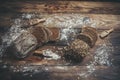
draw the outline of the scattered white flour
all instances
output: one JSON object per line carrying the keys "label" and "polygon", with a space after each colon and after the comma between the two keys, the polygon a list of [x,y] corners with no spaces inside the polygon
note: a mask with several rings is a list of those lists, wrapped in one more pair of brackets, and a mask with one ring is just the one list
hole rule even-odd
{"label": "scattered white flour", "polygon": [[75,35],[76,35],[76,31],[77,32],[74,28],[81,28],[85,26],[90,26],[95,27],[93,23],[93,21],[90,17],[77,14],[68,14],[60,15],[54,14],[46,18],[46,20],[44,24],[44,25],[48,27],[52,26],[53,27],[54,26],[62,28],[61,29],[61,33],[60,40],[62,41],[66,41],[67,43],[68,45],[69,43],[68,39],[69,41],[69,39],[73,40]]}
{"label": "scattered white flour", "polygon": [[21,28],[21,19],[17,18],[19,19],[15,19],[14,22],[14,23],[6,34],[2,36],[2,40],[3,40],[2,44],[0,48],[0,53],[1,57],[2,55],[8,46],[10,46],[13,41],[21,34],[23,30]]}
{"label": "scattered white flour", "polygon": [[22,18],[30,19],[36,16],[34,15],[36,14],[24,14],[26,13],[22,14]]}
{"label": "scattered white flour", "polygon": [[8,32],[6,34],[2,35],[2,39],[3,41],[1,46],[0,44],[0,56],[2,56],[5,51],[7,47],[9,47],[14,40],[20,35],[21,35],[21,34],[24,30],[24,29],[20,27],[24,26],[24,22],[23,19],[30,19],[36,16],[35,14],[22,14],[22,16],[18,18],[14,19],[14,23],[13,24],[10,28]]}
{"label": "scattered white flour", "polygon": [[[59,27],[67,27],[63,29],[62,29],[61,33],[61,37],[60,40],[65,40],[67,41],[69,37],[67,36],[75,35],[75,32],[77,32],[73,29],[71,28],[76,27],[82,27],[86,25],[90,25],[92,23],[92,19],[91,18],[76,14],[72,15],[74,14],[57,15],[56,14],[52,15],[46,18],[46,20],[44,24],[44,26],[45,24],[47,28],[48,25],[54,24],[54,26]],[[24,24],[25,23],[21,21],[24,19],[30,19],[35,17],[39,17],[42,15],[32,14],[33,13],[29,14],[25,13],[21,15],[21,17],[14,20],[14,23],[6,34],[2,36],[3,42],[1,46],[0,44],[0,54],[2,57],[2,54],[9,45],[10,47],[10,45],[12,42],[13,41],[22,33],[23,29],[21,28]]]}
{"label": "scattered white flour", "polygon": [[109,61],[109,57],[110,53],[109,55],[110,51],[110,48],[105,44],[104,44],[96,50],[94,58],[95,61],[93,61],[97,63],[96,64],[102,65],[111,66],[111,62]]}
{"label": "scattered white flour", "polygon": [[[59,27],[67,27],[61,30],[62,35],[61,33],[61,38],[59,39],[64,40],[68,40],[68,35],[69,37],[71,33],[74,34],[76,33],[74,29],[71,28],[78,27],[83,27],[88,25],[92,27],[95,27],[96,29],[96,24],[100,24],[100,22],[98,22],[92,19],[91,18],[76,14],[67,14],[63,16],[64,15],[55,15],[55,14],[47,18],[44,24],[44,26],[45,24],[47,28],[48,25],[53,25],[54,23],[54,26]],[[94,54],[94,59],[91,63],[86,66],[87,70],[88,69],[86,72],[82,72],[78,75],[82,77],[87,77],[91,75],[96,70],[95,66],[99,64],[99,65],[103,66],[101,65],[111,66],[111,62],[109,60],[109,47],[105,44],[102,45],[96,49],[95,56]],[[21,32],[22,34],[23,29],[21,29],[22,23],[21,24],[22,19],[21,19],[22,18],[30,19],[36,16],[35,14],[22,14],[22,15],[21,18],[19,18],[18,18],[14,20],[14,24],[12,25],[10,29],[6,34],[2,36],[3,42],[1,46],[0,44],[0,54],[2,57],[2,54],[5,50],[12,42],[13,41],[20,35]],[[52,59],[57,60],[61,58],[61,57],[49,49],[45,50],[43,50],[43,54],[44,56],[48,56],[51,58],[45,58],[48,59]],[[13,70],[16,70],[16,72],[21,71],[25,72],[30,71],[32,72],[32,70],[36,69],[36,72],[38,72],[37,68],[32,66],[19,68],[20,69],[22,70],[19,70],[12,66]],[[55,68],[63,69],[65,68],[63,68],[58,66],[58,67]],[[46,70],[48,70],[47,67]],[[4,67],[6,67],[5,65]]]}
{"label": "scattered white flour", "polygon": [[45,58],[51,60],[52,59],[57,60],[61,58],[62,57],[58,55],[51,50],[49,49],[44,50],[42,51],[44,56],[48,56],[50,58]]}
{"label": "scattered white flour", "polygon": [[[59,27],[63,28],[62,29],[61,34],[61,38],[59,39],[64,40],[68,40],[69,36],[71,36],[71,32],[73,36],[76,32],[73,28],[79,27],[80,29],[80,27],[89,26],[96,28],[98,27],[95,25],[104,24],[104,22],[102,21],[98,21],[89,17],[88,17],[81,15],[76,14],[72,15],[74,14],[59,15],[54,14],[54,15],[51,16],[47,18],[45,23],[43,24],[47,26],[48,25],[53,25]],[[91,74],[96,70],[96,65],[102,65],[100,66],[104,65],[107,66],[111,66],[111,62],[109,60],[109,50],[110,50],[108,46],[106,44],[102,44],[101,46],[97,48],[94,56],[94,60],[89,64],[85,67],[88,69],[87,71],[80,74],[79,75],[83,77],[87,77]]]}
{"label": "scattered white flour", "polygon": [[55,15],[52,15],[47,18],[45,23],[43,24],[47,26],[49,25],[53,25],[57,27],[67,27],[65,28],[70,27],[80,27],[78,28],[88,25],[90,25],[92,21],[92,19],[88,17],[82,15],[76,14],[69,14],[59,15],[53,14]]}
{"label": "scattered white flour", "polygon": [[92,61],[91,62],[91,63],[86,66],[87,69],[89,69],[85,72],[79,74],[79,76],[84,77],[84,78],[89,76],[94,73],[95,69],[96,71],[96,67],[97,65],[101,66],[105,65],[106,66],[111,66],[112,64],[109,59],[110,53],[109,55],[110,51],[110,49],[105,43],[101,45],[99,45],[101,46],[97,48],[94,56],[94,60]]}
{"label": "scattered white flour", "polygon": [[61,35],[60,40],[64,40],[68,41],[69,37],[75,35],[76,32],[73,28],[69,27],[67,28],[61,29]]}

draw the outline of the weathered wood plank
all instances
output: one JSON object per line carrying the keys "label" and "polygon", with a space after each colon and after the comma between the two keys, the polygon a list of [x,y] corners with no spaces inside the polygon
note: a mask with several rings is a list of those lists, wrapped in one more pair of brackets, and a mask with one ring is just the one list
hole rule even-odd
{"label": "weathered wood plank", "polygon": [[[68,13],[67,15],[67,13],[61,14],[49,14],[45,13],[47,14],[33,14],[34,15],[39,16],[41,17],[37,17],[39,18],[42,17],[40,18],[44,18],[46,19],[44,23],[38,24],[38,26],[51,27],[66,27],[65,23],[63,22],[66,22],[66,24],[74,27],[78,27],[78,29],[81,25],[84,26],[86,25],[87,27],[88,25],[91,26],[96,27],[98,29],[109,29],[113,27],[118,29],[115,30],[119,30],[120,29],[119,24],[120,26],[120,15],[111,15],[103,14],[105,15],[99,14],[72,14]],[[0,22],[0,26],[1,30],[3,28],[8,28],[12,25],[14,24],[14,19],[16,18],[20,19],[21,18],[20,16],[18,17],[16,13],[16,15],[14,14],[3,14],[5,15],[1,15],[0,18],[1,18]],[[67,23],[69,22],[71,21],[71,25]],[[32,14],[26,14],[26,16],[28,15],[32,15]],[[22,16],[22,14],[17,14],[20,15]],[[68,18],[70,19],[67,19]]]}
{"label": "weathered wood plank", "polygon": [[[106,15],[98,14],[50,14],[52,15],[46,14],[48,15],[44,15],[42,16],[46,18],[46,21],[43,26],[48,27],[64,27],[68,26],[66,27],[72,26],[78,28],[81,26],[90,26],[94,27],[98,29],[108,29],[115,28],[119,29],[120,27],[119,28],[120,18],[119,19],[120,15],[112,15],[104,14]],[[87,21],[88,19],[88,23]]]}
{"label": "weathered wood plank", "polygon": [[[83,79],[88,80],[89,77],[89,80],[96,80],[97,78],[94,73],[90,72],[90,70],[86,67],[88,66],[9,66],[9,70],[7,70],[7,66],[8,68],[7,64],[6,67],[2,67],[1,65],[0,69],[5,72],[1,72],[3,76],[6,74],[9,74],[5,76],[7,77],[5,77],[0,76],[2,80],[4,79],[6,80],[10,80],[6,78],[9,77],[11,79],[15,79],[22,80],[23,78],[26,79],[30,79],[28,78],[32,79],[31,78],[35,79],[39,80],[37,79],[48,80],[63,80],[67,79],[72,80],[77,79],[77,80],[81,79],[79,80]],[[109,68],[105,66],[95,66],[94,69],[98,70],[94,72],[98,72],[99,72],[99,74],[96,76],[103,76],[103,74],[105,74],[107,70],[107,72],[114,72],[112,71],[116,68],[112,69],[114,68]],[[98,71],[106,71],[104,72],[103,73],[101,72]],[[113,74],[111,77],[114,76]]]}
{"label": "weathered wood plank", "polygon": [[[97,25],[104,26],[106,25],[104,24],[110,24],[106,26],[108,27],[109,26],[116,26],[120,25],[118,24],[119,22],[118,21],[120,20],[119,15],[108,15],[109,14],[120,14],[120,8],[119,3],[115,2],[117,3],[109,2],[91,2],[81,1],[83,2],[75,1],[23,1],[25,2],[21,1],[13,1],[9,2],[10,1],[6,2],[0,5],[0,19],[1,17],[0,22],[0,28],[6,26],[10,26],[14,23],[10,20],[16,18],[18,15],[18,13],[44,13],[42,12],[47,13],[81,13],[79,14],[83,13],[87,13],[86,14],[83,15],[88,16],[90,16],[94,18],[98,19],[102,21],[103,19],[102,25],[101,23]],[[98,14],[102,14],[104,15],[96,15],[96,13]],[[115,22],[110,22],[114,20],[115,20]],[[103,14],[107,14],[107,15],[105,15]],[[86,15],[87,14],[88,14],[90,15]],[[89,14],[93,14],[91,15]],[[112,24],[114,25],[111,25]]]}
{"label": "weathered wood plank", "polygon": [[[20,60],[16,60],[13,58],[9,58],[8,56],[8,59],[3,59],[3,62],[13,65],[22,65],[26,64],[33,65],[69,65],[69,61],[68,64],[64,59],[54,60],[55,59],[51,60],[47,59],[43,59],[43,57],[41,56],[32,56],[27,58],[23,60],[18,61]],[[120,44],[116,44],[112,42],[110,44],[109,40],[113,37],[108,36],[106,39],[101,40],[99,39],[94,47],[94,49],[93,47],[90,51],[90,55],[89,55],[83,59],[85,60],[82,61],[82,63],[78,63],[77,65],[82,65],[82,66],[87,64],[94,59],[94,55],[97,49],[101,48],[99,47],[104,47],[101,45],[106,45],[105,50],[107,49],[107,53],[111,54],[109,55],[115,54],[119,54],[120,48],[119,50]],[[63,49],[64,45],[63,46],[59,46],[55,44],[57,43],[52,43],[54,44],[50,45],[49,44],[38,49],[36,51],[40,52],[35,54],[39,54],[41,55],[43,52],[43,50],[47,50],[48,49],[52,51],[52,52],[57,54],[60,55],[61,55],[62,47]],[[115,40],[118,39],[119,41],[119,38],[115,38]],[[113,57],[109,58],[112,59],[112,58]]]}
{"label": "weathered wood plank", "polygon": [[34,12],[38,13],[45,12],[54,13],[58,12],[62,13],[60,12],[64,12],[67,13],[65,12],[79,13],[77,12],[82,13],[96,13],[101,14],[99,13],[110,14],[120,14],[120,8],[119,3],[107,2],[86,2],[82,1],[84,2],[74,1],[23,1],[25,2],[19,1],[14,1],[10,2],[6,2],[5,4],[2,4],[0,8],[2,12],[28,12],[26,13]]}

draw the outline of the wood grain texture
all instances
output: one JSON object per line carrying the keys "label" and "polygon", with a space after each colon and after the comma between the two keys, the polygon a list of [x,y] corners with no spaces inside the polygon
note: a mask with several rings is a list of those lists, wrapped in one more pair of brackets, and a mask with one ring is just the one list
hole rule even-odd
{"label": "wood grain texture", "polygon": [[[41,58],[34,56],[35,57],[31,56],[32,57],[23,60],[7,59],[3,59],[3,63],[0,59],[0,79],[3,80],[41,80],[69,80],[119,80],[120,71],[119,67],[120,67],[120,20],[120,3],[106,2],[91,2],[81,1],[83,2],[77,1],[23,1],[12,1],[10,2],[9,0],[0,5],[0,32],[5,33],[6,29],[7,29],[12,25],[14,24],[14,19],[19,18],[21,18],[22,14],[30,13],[37,15],[39,15],[43,18],[49,19],[50,18],[55,18],[55,16],[66,16],[70,15],[74,16],[75,15],[82,16],[95,20],[91,23],[95,23],[95,27],[99,30],[98,33],[102,32],[104,30],[112,28],[115,28],[115,31],[108,36],[105,40],[98,40],[94,48],[90,50],[91,54],[91,55],[86,57],[81,64],[72,64],[68,65],[65,61],[61,60],[56,61],[54,60],[44,60]],[[110,55],[110,59],[112,59],[112,66],[99,66],[101,65],[94,66],[96,70],[91,74],[87,77],[84,77],[88,74],[89,75],[89,71],[86,65],[90,63],[93,59],[96,49],[100,47],[103,44],[107,44],[110,50],[114,49],[113,50],[115,51],[110,51],[111,57]],[[41,53],[43,49],[51,49],[56,50],[52,48],[57,45],[48,45],[44,48],[42,48],[38,49]],[[43,25],[44,23],[40,24],[38,24],[38,26],[51,27],[59,27],[61,26],[56,26],[54,23],[47,25]],[[54,21],[62,22],[58,19],[54,19],[53,23]],[[63,19],[63,21],[68,21],[65,19]],[[59,47],[63,47],[65,45],[63,45]]]}
{"label": "wood grain texture", "polygon": [[[17,18],[19,16],[24,13],[28,13],[39,14],[43,13],[44,14],[48,13],[50,17],[50,14],[54,14],[57,13],[59,15],[58,13],[73,13],[84,14],[85,16],[89,16],[88,15],[92,17],[102,21],[103,19],[103,24],[105,21],[105,25],[107,22],[107,24],[109,23],[113,25],[107,25],[109,26],[106,27],[111,26],[116,26],[120,25],[118,24],[119,22],[118,21],[120,20],[119,16],[120,12],[120,8],[119,4],[120,4],[119,2],[95,2],[79,1],[23,1],[25,2],[21,1],[13,1],[9,2],[11,1],[6,2],[8,1],[4,2],[4,3],[0,5],[0,28],[2,27],[6,29],[6,26],[9,27],[13,24],[13,19]],[[105,26],[103,25],[101,24],[101,26]],[[114,25],[112,24],[116,24]]]}
{"label": "wood grain texture", "polygon": [[71,13],[69,12],[76,13],[95,13],[102,14],[100,13],[105,14],[120,14],[120,8],[119,3],[115,2],[117,3],[107,2],[85,2],[81,1],[83,2],[75,1],[40,1],[42,2],[38,1],[23,1],[25,2],[21,1],[14,1],[10,2],[6,2],[6,3],[1,5],[0,10],[1,8],[1,12],[25,12],[29,13],[31,12],[35,13],[34,12],[38,13],[45,12],[53,13],[58,12],[56,13],[61,12],[59,13],[63,12],[67,13],[65,12]]}
{"label": "wood grain texture", "polygon": [[[45,14],[40,13],[42,14],[33,14],[36,15],[41,16],[37,18],[43,18],[47,19],[45,21],[45,25],[44,22],[39,24],[38,25],[38,26],[49,27],[60,27],[58,28],[62,27],[53,22],[57,22],[63,24],[61,23],[66,22],[70,20],[71,19],[73,19],[74,22],[73,22],[76,26],[77,24],[77,29],[78,27],[79,29],[79,23],[77,23],[75,24],[75,21],[78,21],[78,18],[85,18],[83,19],[87,18],[91,20],[89,25],[87,26],[92,26],[97,28],[100,29],[109,29],[113,27],[118,28],[118,29],[115,30],[118,30],[120,28],[119,26],[120,24],[120,15],[114,15],[108,14],[110,15],[106,14],[80,14],[82,13],[72,14],[68,13],[67,15],[67,13],[61,14],[59,13],[53,14],[43,13]],[[0,28],[2,29],[6,28],[6,29],[10,27],[14,24],[14,20],[17,19],[21,19],[21,18],[23,14],[16,14],[17,15],[11,14],[4,14],[0,16],[1,20],[0,18]],[[51,20],[49,19],[54,20],[50,23],[51,22],[47,22]],[[75,27],[76,27],[72,23],[71,26]],[[70,18],[69,20],[66,18]],[[84,24],[81,25],[85,26]],[[17,16],[19,15],[19,17]],[[81,22],[83,22],[82,20]]]}

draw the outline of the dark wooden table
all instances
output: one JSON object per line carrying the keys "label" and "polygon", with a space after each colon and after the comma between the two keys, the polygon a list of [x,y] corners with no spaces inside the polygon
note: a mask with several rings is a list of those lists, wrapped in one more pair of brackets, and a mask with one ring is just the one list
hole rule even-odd
{"label": "dark wooden table", "polygon": [[[79,21],[79,17],[82,21],[81,26],[84,26],[89,25],[96,28],[99,35],[102,31],[114,28],[114,31],[109,36],[104,39],[99,38],[95,45],[90,51],[90,55],[87,56],[81,63],[77,63],[77,64],[73,63],[65,62],[67,61],[61,59],[59,60],[52,60],[42,59],[38,57],[34,56],[30,56],[30,57],[23,60],[16,60],[12,58],[6,58],[1,60],[0,67],[0,79],[3,80],[119,80],[120,78],[120,26],[120,3],[118,2],[98,2],[78,1],[15,1],[7,2],[7,1],[0,5],[0,30],[1,34],[5,34],[14,23],[14,19],[21,19],[22,16],[25,17],[28,15],[32,15],[34,19],[36,17],[44,18],[47,20],[43,23],[38,24],[38,26],[49,27],[63,27],[59,24],[63,24],[65,22],[69,26],[69,22],[66,22],[70,20],[75,21]],[[48,44],[36,50],[42,52],[42,50],[46,49],[50,49],[54,51],[57,49],[55,48],[61,48],[65,45]],[[95,61],[94,59],[96,54],[100,54],[97,58],[100,56],[104,61],[104,56],[109,55],[107,59],[106,57],[105,62],[107,63],[100,63],[99,61]],[[73,27],[75,27],[79,29],[81,28],[79,22],[77,24],[79,25],[75,26],[75,23],[70,23]],[[83,20],[85,19],[92,20],[84,24]],[[52,18],[53,20],[54,21],[50,22],[49,22]]]}

